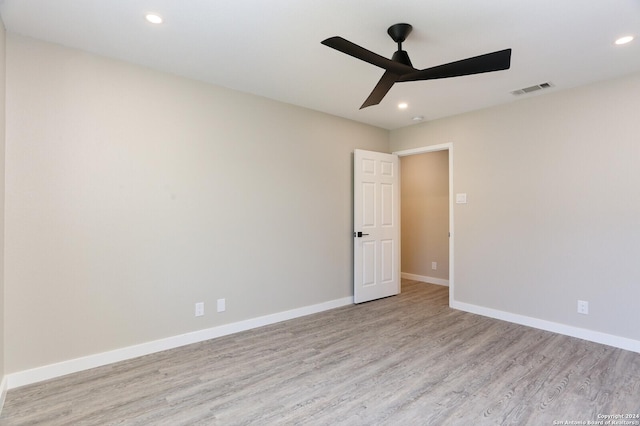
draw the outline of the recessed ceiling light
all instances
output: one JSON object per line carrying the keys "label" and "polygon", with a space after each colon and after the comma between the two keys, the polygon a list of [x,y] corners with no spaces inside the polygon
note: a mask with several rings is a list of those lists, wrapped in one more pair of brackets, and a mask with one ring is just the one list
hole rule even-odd
{"label": "recessed ceiling light", "polygon": [[408,104],[403,102],[404,103],[399,103],[398,106],[399,109],[406,109],[408,106]]}
{"label": "recessed ceiling light", "polygon": [[154,14],[147,14],[145,17],[148,22],[155,24],[159,24],[163,22],[163,18],[158,15]]}
{"label": "recessed ceiling light", "polygon": [[424,116],[416,116],[412,117],[412,119],[414,122],[419,122],[424,120]]}
{"label": "recessed ceiling light", "polygon": [[616,40],[615,43],[617,45],[621,45],[626,44],[632,41],[635,38],[632,36],[624,36],[626,37],[622,37]]}

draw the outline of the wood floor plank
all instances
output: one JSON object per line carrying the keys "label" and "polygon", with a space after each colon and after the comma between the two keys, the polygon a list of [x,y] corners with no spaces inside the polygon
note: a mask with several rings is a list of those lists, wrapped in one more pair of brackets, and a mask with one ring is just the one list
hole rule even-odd
{"label": "wood floor plank", "polygon": [[369,425],[544,425],[559,421],[594,421],[599,414],[640,414],[640,354],[449,309],[447,288],[404,280],[401,295],[363,304],[345,307],[95,369],[8,391],[0,424],[7,425]]}

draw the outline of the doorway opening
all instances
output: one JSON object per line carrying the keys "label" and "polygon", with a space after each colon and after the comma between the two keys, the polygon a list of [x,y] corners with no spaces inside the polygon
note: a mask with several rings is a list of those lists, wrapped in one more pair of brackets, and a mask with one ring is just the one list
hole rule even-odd
{"label": "doorway opening", "polygon": [[[401,252],[402,278],[449,286],[449,305],[454,299],[453,259],[454,249],[453,182],[453,145],[448,143],[395,152],[401,159],[402,177],[401,188],[402,192],[401,201]],[[419,168],[421,164],[433,170],[427,171]],[[403,166],[410,170],[410,174],[406,175]],[[435,155],[422,156],[431,153]],[[410,157],[405,160],[401,157]]]}

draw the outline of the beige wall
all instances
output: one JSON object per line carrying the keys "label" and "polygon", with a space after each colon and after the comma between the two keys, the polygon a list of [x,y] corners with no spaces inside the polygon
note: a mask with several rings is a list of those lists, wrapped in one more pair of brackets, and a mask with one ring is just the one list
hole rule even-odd
{"label": "beige wall", "polygon": [[[637,302],[640,298],[640,190],[640,121],[637,113],[640,108],[640,73],[624,78],[523,100],[506,105],[414,126],[391,132],[391,149],[395,151],[435,144],[453,143],[454,193],[468,193],[468,204],[454,204],[454,300],[632,339],[640,340]],[[590,301],[590,315],[576,314],[577,299]]]}
{"label": "beige wall", "polygon": [[[388,152],[388,131],[327,115],[9,34],[7,56],[6,281],[6,366],[9,373],[223,324],[352,296],[352,151],[356,148]],[[226,298],[227,311],[223,314],[214,313],[217,298]],[[205,302],[205,317],[194,317],[194,302]]]}
{"label": "beige wall", "polygon": [[5,211],[4,207],[5,191],[5,85],[6,63],[5,56],[6,36],[3,22],[0,18],[0,382],[4,376],[5,368],[5,314],[4,281],[5,274],[4,259],[4,225]]}
{"label": "beige wall", "polygon": [[[5,183],[4,373],[12,372],[352,295],[352,150],[358,148],[389,152],[452,141],[454,156],[454,192],[467,192],[469,204],[455,206],[455,300],[639,340],[636,300],[640,300],[640,244],[640,163],[640,121],[635,118],[640,102],[640,75],[548,95],[390,132],[386,131],[322,114],[9,34],[7,42],[6,158]],[[576,315],[576,299],[589,300],[591,315]],[[195,319],[192,304],[205,301],[207,315]],[[214,314],[216,298],[227,298],[227,313]]]}
{"label": "beige wall", "polygon": [[[449,276],[449,247],[448,243],[449,221],[449,193],[448,150],[401,157],[401,246],[402,260],[401,271],[405,273],[448,280]],[[437,270],[432,270],[432,262],[437,262]]]}

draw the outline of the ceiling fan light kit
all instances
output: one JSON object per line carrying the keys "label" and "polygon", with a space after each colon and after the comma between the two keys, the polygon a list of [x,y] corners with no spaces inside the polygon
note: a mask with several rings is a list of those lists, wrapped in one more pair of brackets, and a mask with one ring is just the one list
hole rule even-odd
{"label": "ceiling fan light kit", "polygon": [[394,84],[398,82],[427,80],[462,76],[503,70],[510,69],[511,49],[506,49],[420,70],[413,67],[407,52],[402,49],[402,45],[412,30],[412,25],[404,23],[398,23],[388,28],[387,32],[399,48],[390,59],[377,54],[359,46],[339,36],[331,37],[321,42],[323,44],[334,49],[384,69],[385,72],[369,96],[362,105],[360,109],[379,104]]}

